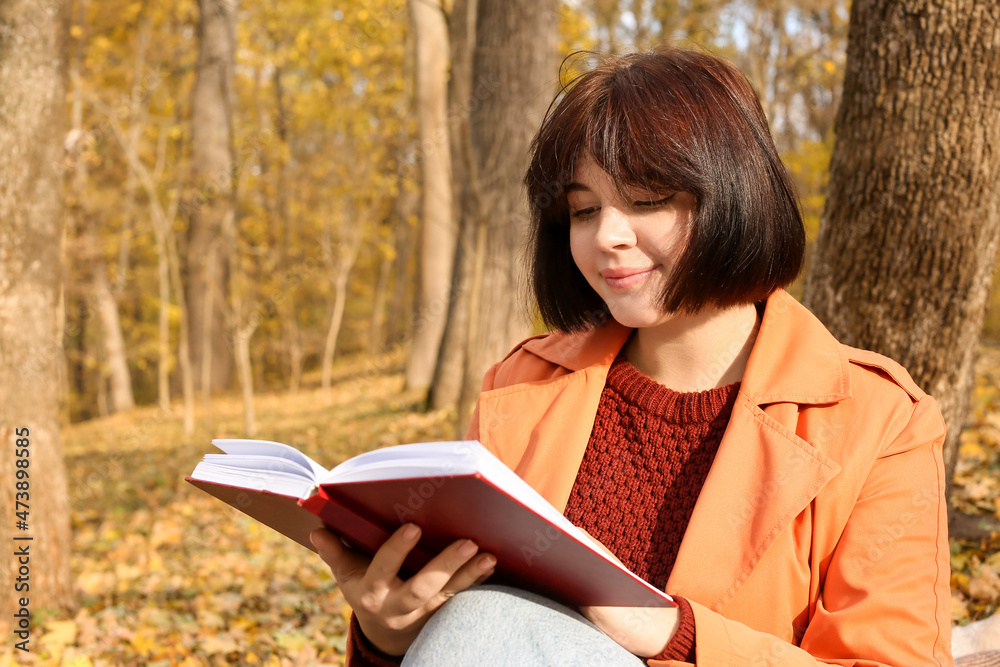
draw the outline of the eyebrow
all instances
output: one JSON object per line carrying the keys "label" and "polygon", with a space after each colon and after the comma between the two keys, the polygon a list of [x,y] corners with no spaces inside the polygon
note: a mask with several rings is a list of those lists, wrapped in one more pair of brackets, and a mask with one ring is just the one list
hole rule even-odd
{"label": "eyebrow", "polygon": [[581,183],[577,182],[571,182],[565,186],[565,193],[568,194],[572,192],[583,191],[592,192],[591,188]]}

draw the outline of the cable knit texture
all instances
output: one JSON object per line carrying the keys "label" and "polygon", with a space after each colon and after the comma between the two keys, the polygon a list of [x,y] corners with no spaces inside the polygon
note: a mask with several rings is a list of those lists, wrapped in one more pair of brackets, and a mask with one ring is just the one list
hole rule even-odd
{"label": "cable knit texture", "polygon": [[[664,589],[692,512],[715,457],[739,390],[739,382],[703,392],[683,393],[666,388],[641,373],[621,355],[612,365],[600,401],[591,436],[566,508],[566,516],[613,552],[629,569],[657,588]],[[679,597],[680,624],[677,631],[656,659],[695,662],[696,628],[689,603]],[[384,667],[398,663],[370,645],[353,618],[348,664]]]}
{"label": "cable knit texture", "polygon": [[664,589],[695,503],[714,459],[737,394],[738,383],[702,392],[680,393],[659,385],[619,356],[610,369],[589,442],[564,514],[611,550],[632,571],[657,588]]}

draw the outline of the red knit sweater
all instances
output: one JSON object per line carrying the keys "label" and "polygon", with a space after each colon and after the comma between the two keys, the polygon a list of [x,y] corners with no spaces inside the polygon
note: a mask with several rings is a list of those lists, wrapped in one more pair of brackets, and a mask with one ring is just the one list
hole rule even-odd
{"label": "red knit sweater", "polygon": [[[716,453],[737,395],[739,383],[698,393],[680,393],[658,385],[621,357],[612,364],[599,405],[591,436],[564,514],[614,553],[625,566],[656,587],[664,589],[690,517]],[[688,602],[679,597],[680,627],[657,658],[695,662],[695,622]],[[365,639],[355,618],[351,620],[348,665],[386,667],[399,664],[399,660],[382,654]]]}

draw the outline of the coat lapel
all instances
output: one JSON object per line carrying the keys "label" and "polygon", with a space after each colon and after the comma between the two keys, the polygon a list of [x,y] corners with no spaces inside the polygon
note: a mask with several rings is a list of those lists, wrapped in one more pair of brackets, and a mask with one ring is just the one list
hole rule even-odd
{"label": "coat lapel", "polygon": [[809,442],[796,433],[800,407],[834,403],[851,396],[849,364],[837,341],[807,309],[781,290],[768,299],[761,326],[746,369],[732,416],[683,538],[667,588],[669,592],[690,596],[715,610],[722,609],[737,592],[777,536],[808,506],[827,482],[840,472],[840,465],[824,454],[821,442]]}
{"label": "coat lapel", "polygon": [[667,587],[668,592],[690,597],[715,610],[721,610],[740,588],[778,534],[809,504],[819,491],[841,469],[838,465],[763,411],[741,391],[734,408],[731,419],[684,536]]}
{"label": "coat lapel", "polygon": [[486,448],[493,452],[561,512],[564,511],[588,442],[607,372],[606,367],[584,369],[543,384],[521,385],[483,393],[480,398],[480,440]]}
{"label": "coat lapel", "polygon": [[[808,506],[827,482],[840,472],[840,466],[824,454],[821,447],[796,434],[799,406],[835,403],[851,395],[848,363],[835,339],[816,318],[784,291],[779,291],[769,298],[732,416],[683,538],[667,591],[688,596],[715,610],[723,608],[744,583],[774,539]],[[589,439],[609,366],[627,338],[629,331],[613,323],[585,335],[556,334],[531,340],[523,346],[538,362],[560,365],[566,373],[541,382],[520,382],[481,394],[479,406],[479,438],[560,511],[564,511]]]}

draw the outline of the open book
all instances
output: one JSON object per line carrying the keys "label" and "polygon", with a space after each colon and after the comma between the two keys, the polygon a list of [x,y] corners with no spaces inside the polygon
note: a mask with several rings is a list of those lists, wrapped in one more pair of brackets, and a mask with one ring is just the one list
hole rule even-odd
{"label": "open book", "polygon": [[328,471],[295,448],[275,442],[226,439],[212,442],[226,454],[207,454],[186,480],[314,551],[308,537],[313,529],[326,525],[355,549],[370,555],[403,523],[414,522],[422,528],[421,540],[404,565],[409,574],[418,570],[455,539],[469,538],[498,559],[492,582],[519,586],[571,605],[668,606],[674,603],[668,595],[645,582],[605,553],[540,495],[477,441],[440,442],[402,445],[367,452],[350,459]]}

